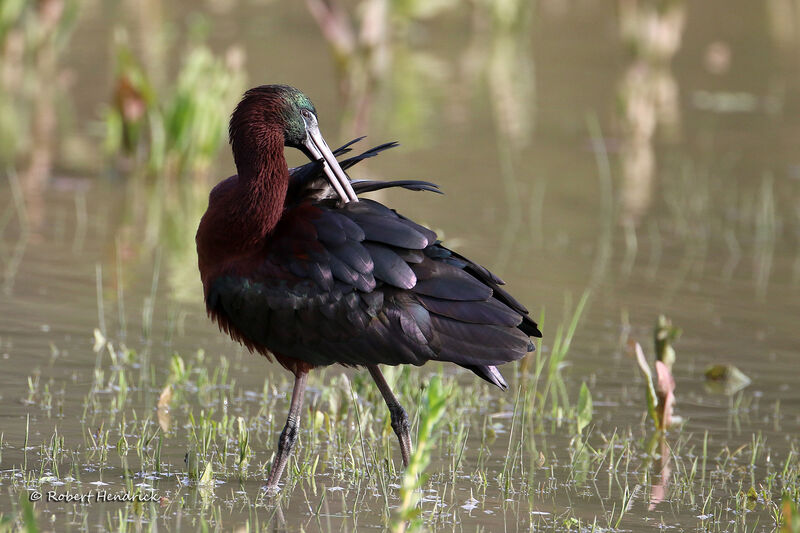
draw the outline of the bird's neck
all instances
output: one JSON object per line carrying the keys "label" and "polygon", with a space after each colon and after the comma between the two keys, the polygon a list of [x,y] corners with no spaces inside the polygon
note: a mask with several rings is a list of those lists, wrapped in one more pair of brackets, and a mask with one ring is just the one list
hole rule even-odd
{"label": "bird's neck", "polygon": [[248,239],[257,242],[272,232],[282,216],[289,180],[288,169],[284,155],[284,141],[282,133],[277,130],[268,134],[251,153],[252,157],[246,159],[239,170],[240,197],[243,201],[237,208],[238,222]]}

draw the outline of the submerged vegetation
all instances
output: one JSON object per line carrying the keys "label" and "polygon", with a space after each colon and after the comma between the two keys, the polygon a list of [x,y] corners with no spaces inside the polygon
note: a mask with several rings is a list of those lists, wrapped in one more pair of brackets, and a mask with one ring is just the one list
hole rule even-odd
{"label": "submerged vegetation", "polygon": [[[491,386],[442,365],[432,365],[433,376],[408,367],[387,368],[386,378],[411,407],[416,447],[410,466],[404,473],[382,397],[366,375],[331,367],[311,374],[298,451],[291,459],[285,485],[277,495],[268,495],[263,486],[292,385],[287,377],[246,379],[250,365],[263,363],[240,349],[230,356],[169,354],[168,347],[151,352],[151,330],[145,329],[141,348],[94,330],[95,367],[79,370],[70,378],[29,375],[27,394],[21,399],[29,414],[14,424],[5,424],[0,444],[0,486],[12,498],[11,508],[0,515],[0,528],[29,528],[52,521],[61,513],[76,529],[94,523],[115,531],[130,523],[149,530],[165,525],[225,530],[240,522],[255,530],[301,517],[304,527],[327,527],[333,515],[356,528],[368,516],[394,531],[450,529],[474,514],[501,512],[525,520],[526,526],[570,530],[627,530],[639,523],[633,515],[667,500],[676,511],[694,513],[705,531],[790,526],[800,488],[800,443],[795,436],[775,447],[758,433],[748,440],[719,438],[687,431],[684,426],[654,434],[647,423],[615,417],[610,407],[600,407],[584,382],[577,391],[564,380],[571,345],[589,298],[588,291],[557,329],[554,349],[548,353],[542,344],[515,376],[510,394],[498,396]],[[136,500],[113,507],[78,505],[63,510],[55,504],[28,503],[32,494],[100,494],[127,494]],[[771,416],[777,424],[790,424],[794,415],[778,407],[763,407],[742,392],[729,410],[730,418]],[[66,392],[75,382],[88,384],[74,427]],[[644,412],[641,396],[621,406],[627,413]],[[599,507],[587,515],[575,501]],[[61,361],[56,346],[50,366]]]}
{"label": "submerged vegetation", "polygon": [[[290,382],[265,380],[260,391],[241,386],[236,379],[251,362],[247,354],[212,360],[201,351],[188,358],[175,354],[166,372],[130,348],[106,339],[97,331],[97,364],[92,375],[77,376],[90,381],[76,432],[61,413],[68,381],[29,377],[28,417],[4,428],[1,484],[17,504],[0,522],[16,529],[33,520],[46,524],[58,507],[27,504],[29,494],[107,492],[157,496],[156,501],[135,502],[113,509],[83,505],[67,510],[67,520],[75,525],[100,522],[115,530],[128,521],[153,529],[159,520],[174,525],[179,507],[194,527],[229,528],[229,513],[244,517],[254,530],[281,518],[281,508],[309,525],[326,521],[333,506],[355,527],[366,509],[396,530],[452,527],[462,516],[491,509],[503,500],[536,527],[626,529],[631,510],[669,499],[674,507],[696,513],[705,530],[752,530],[756,524],[777,526],[800,492],[800,458],[796,436],[783,454],[759,436],[737,445],[679,430],[651,443],[646,425],[618,426],[608,434],[596,420],[587,386],[582,386],[573,410],[555,419],[540,403],[546,397],[521,384],[512,395],[497,398],[487,385],[438,371],[431,379],[404,367],[388,373],[403,396],[416,406],[412,427],[418,443],[409,469],[403,474],[381,397],[364,375],[349,376],[334,367],[313,374],[298,454],[292,459],[284,489],[273,499],[262,490],[277,430]],[[565,502],[589,496],[603,506],[589,518]],[[566,433],[575,435],[563,450],[552,445]],[[792,414],[774,413],[781,420]]]}

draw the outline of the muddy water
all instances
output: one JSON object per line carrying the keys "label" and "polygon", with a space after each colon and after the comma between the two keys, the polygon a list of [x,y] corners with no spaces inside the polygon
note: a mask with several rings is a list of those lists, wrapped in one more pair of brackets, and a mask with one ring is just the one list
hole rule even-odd
{"label": "muddy water", "polygon": [[[705,432],[711,457],[763,439],[769,457],[751,468],[744,483],[709,459],[706,473],[729,481],[710,501],[721,502],[752,485],[758,488],[798,443],[800,395],[796,386],[800,335],[800,221],[799,98],[800,5],[791,1],[670,3],[668,10],[648,10],[648,3],[538,2],[522,30],[499,30],[464,9],[448,10],[413,27],[390,46],[391,60],[363,118],[357,120],[337,95],[335,70],[324,41],[301,3],[209,2],[200,9],[211,14],[210,42],[216,51],[240,44],[246,52],[249,84],[287,82],[306,90],[320,111],[322,128],[332,145],[366,133],[372,143],[398,139],[403,145],[361,166],[354,175],[427,179],[439,183],[447,196],[395,193],[381,200],[435,229],[459,250],[495,270],[536,316],[545,309],[545,353],[551,348],[556,326],[587,288],[592,292],[563,371],[571,399],[585,381],[593,394],[595,447],[616,433],[639,443],[641,461],[619,476],[603,466],[593,482],[577,482],[568,475],[571,431],[554,425],[542,428],[536,444],[546,460],[531,493],[504,495],[494,483],[474,494],[478,506],[467,505],[475,487],[470,478],[481,459],[481,425],[486,414],[513,411],[514,393],[490,392],[484,411],[473,412],[461,480],[453,487],[436,485],[425,510],[437,514],[436,528],[526,531],[532,524],[567,529],[572,521],[608,527],[608,516],[623,506],[626,485],[634,494],[620,529],[719,527],[723,530],[741,527],[734,512],[703,519],[706,493],[676,483],[701,453]],[[238,389],[256,412],[265,378],[282,394],[290,388],[283,371],[241,351],[206,321],[192,248],[199,208],[174,217],[171,238],[153,238],[148,225],[153,194],[97,168],[88,174],[68,156],[70,136],[97,143],[90,133],[112,84],[112,25],[123,19],[134,39],[173,24],[181,36],[185,6],[158,4],[161,18],[142,16],[133,5],[90,2],[80,11],[75,32],[61,61],[71,76],[67,103],[74,115],[59,141],[52,174],[35,181],[21,169],[17,178],[0,182],[2,289],[0,296],[0,429],[2,444],[0,513],[13,513],[20,495],[19,469],[57,429],[68,449],[83,449],[98,420],[85,412],[96,364],[110,375],[113,363],[91,350],[95,327],[141,354],[158,369],[129,398],[131,410],[152,417],[173,351],[189,357],[201,348],[210,360],[226,354]],[[152,481],[159,493],[182,503],[159,506],[168,526],[195,529],[201,516],[227,531],[245,523],[282,530],[382,527],[381,498],[331,491],[320,516],[300,495],[275,508],[258,497],[261,479],[221,481],[209,514],[205,497],[179,484],[177,475]],[[651,351],[652,325],[662,312],[682,329],[675,372],[678,413],[686,422],[667,444],[680,449],[671,476],[664,469],[643,460],[647,438],[642,380],[625,346],[633,338]],[[81,507],[38,505],[42,529],[117,524],[115,505]],[[732,363],[753,380],[749,387],[732,396],[710,392],[702,372],[714,363]],[[124,488],[119,459],[100,467],[77,468],[85,489],[93,481]],[[484,466],[490,479],[503,469],[510,419],[498,416],[498,437]],[[180,431],[164,442],[163,458],[180,474],[188,437]],[[772,523],[767,505],[751,510],[746,529],[768,530]],[[281,399],[263,438],[265,448],[275,440],[285,404]],[[217,165],[220,178],[232,171],[229,154],[222,154]],[[446,474],[449,460],[440,458],[433,471]],[[257,461],[268,462],[271,449],[257,449]],[[189,194],[202,206],[204,187]],[[175,67],[172,55],[166,54],[165,71]],[[30,429],[27,453],[23,450],[27,423]],[[139,526],[153,524],[148,510]],[[656,498],[659,479],[666,496]]]}

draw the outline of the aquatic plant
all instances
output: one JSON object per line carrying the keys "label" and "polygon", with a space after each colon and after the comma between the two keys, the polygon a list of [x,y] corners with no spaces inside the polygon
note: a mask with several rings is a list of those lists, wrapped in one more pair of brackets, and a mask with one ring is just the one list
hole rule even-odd
{"label": "aquatic plant", "polygon": [[150,133],[151,139],[150,162],[151,173],[165,171],[178,176],[191,175],[205,175],[212,161],[226,141],[230,102],[235,101],[244,87],[243,60],[242,52],[237,49],[231,49],[225,59],[218,58],[204,45],[195,45],[188,53],[177,77],[176,84],[164,99],[165,103],[158,113],[150,117]]}
{"label": "aquatic plant", "polygon": [[644,377],[647,411],[657,430],[662,431],[667,429],[673,424],[673,408],[675,401],[674,393],[675,383],[670,370],[660,359],[655,362],[656,376],[653,375],[641,345],[637,342],[633,342],[633,351],[639,367]]}
{"label": "aquatic plant", "polygon": [[419,413],[419,421],[417,437],[417,446],[403,475],[400,490],[400,504],[394,515],[391,530],[395,533],[400,533],[419,530],[422,522],[419,518],[420,511],[417,506],[420,498],[420,491],[426,482],[428,477],[425,472],[431,460],[435,430],[444,413],[450,392],[443,385],[441,379],[437,376],[433,376],[429,381],[424,402]]}
{"label": "aquatic plant", "polygon": [[243,51],[237,47],[230,48],[224,57],[218,57],[202,42],[192,41],[171,86],[160,88],[154,87],[149,74],[121,37],[118,45],[115,90],[112,104],[104,112],[106,128],[106,149],[110,154],[135,155],[142,153],[147,162],[146,172],[163,180],[205,178],[212,162],[227,139],[227,124],[230,104],[240,95],[245,83]]}
{"label": "aquatic plant", "polygon": [[681,329],[673,326],[671,320],[661,313],[658,317],[654,330],[654,340],[656,359],[664,363],[670,371],[676,359],[676,353],[672,345],[681,335]]}

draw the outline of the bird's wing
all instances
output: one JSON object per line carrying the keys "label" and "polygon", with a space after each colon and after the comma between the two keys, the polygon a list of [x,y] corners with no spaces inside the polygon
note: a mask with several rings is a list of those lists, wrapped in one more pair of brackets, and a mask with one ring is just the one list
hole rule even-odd
{"label": "bird's wing", "polygon": [[248,272],[231,273],[214,280],[208,298],[209,309],[231,329],[251,345],[316,365],[339,363],[350,365],[379,364],[422,364],[428,360],[450,361],[468,368],[495,384],[505,385],[493,366],[518,359],[533,349],[529,336],[541,336],[526,310],[498,286],[503,282],[489,271],[440,245],[434,232],[403,217],[378,202],[366,199],[336,208],[333,202],[307,203],[287,210],[266,246],[266,251],[253,261]]}

